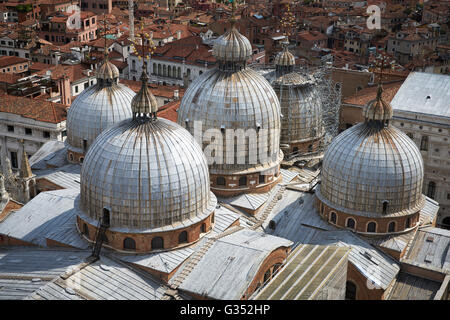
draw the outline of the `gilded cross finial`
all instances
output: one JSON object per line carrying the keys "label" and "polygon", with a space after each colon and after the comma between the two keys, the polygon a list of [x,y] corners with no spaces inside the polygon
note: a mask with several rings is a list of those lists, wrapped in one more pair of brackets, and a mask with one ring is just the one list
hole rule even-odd
{"label": "gilded cross finial", "polygon": [[236,22],[235,11],[236,13],[237,0],[228,0],[229,3],[231,3],[231,14],[230,21],[233,27]]}
{"label": "gilded cross finial", "polygon": [[141,21],[140,30],[135,36],[132,47],[133,47],[133,53],[137,55],[139,60],[143,60],[144,67],[143,70],[146,71],[147,61],[151,56],[153,54],[156,47],[152,39],[148,33],[144,29],[144,25]]}
{"label": "gilded cross finial", "polygon": [[375,72],[373,71],[379,72],[378,84],[379,86],[382,84],[383,76],[383,72],[386,68],[387,69],[395,67],[393,65],[394,61],[384,52],[379,52],[377,56],[375,58],[371,68],[370,67],[370,71]]}
{"label": "gilded cross finial", "polygon": [[107,42],[107,36],[109,33],[110,27],[110,23],[106,16],[106,14],[103,14],[103,20],[100,20],[99,22],[100,26],[101,26],[99,31],[104,39],[104,52],[105,60],[108,56],[109,52],[108,53]]}

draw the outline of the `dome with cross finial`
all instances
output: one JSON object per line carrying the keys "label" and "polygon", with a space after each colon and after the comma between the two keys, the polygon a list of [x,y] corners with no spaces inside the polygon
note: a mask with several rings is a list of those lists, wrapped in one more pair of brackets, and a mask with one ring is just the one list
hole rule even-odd
{"label": "dome with cross finial", "polygon": [[[371,220],[380,225],[389,222],[396,223],[397,227],[391,230],[401,231],[408,228],[408,222],[396,220],[403,218],[409,218],[418,223],[418,212],[423,208],[425,198],[422,192],[422,186],[424,174],[424,166],[421,154],[414,142],[404,133],[391,125],[392,109],[389,103],[382,99],[382,89],[380,84],[376,99],[368,103],[364,112],[365,121],[354,126],[344,131],[334,139],[327,149],[323,159],[322,172],[322,182],[316,193],[323,207],[345,214],[346,218],[353,217],[356,222],[356,230],[360,232],[367,232],[366,225]],[[370,232],[387,233],[389,229],[387,225],[374,231],[372,227]],[[345,219],[341,219],[341,224],[345,223]]]}
{"label": "dome with cross finial", "polygon": [[[175,235],[186,232],[186,244],[196,241],[201,233],[210,230],[211,221],[217,202],[216,198],[209,189],[209,173],[206,159],[200,147],[186,130],[174,122],[156,117],[157,107],[155,98],[148,88],[146,79],[148,78],[144,70],[142,77],[142,86],[139,92],[130,103],[134,116],[117,124],[100,134],[88,151],[81,172],[81,196],[79,202],[79,223],[95,227],[107,210],[109,216],[110,226],[107,232],[107,237],[117,239],[129,238],[138,243],[134,249],[138,251],[151,251],[150,240],[155,237],[163,239],[164,245],[158,249],[166,249],[180,246]],[[122,250],[122,241],[113,240],[108,243],[114,248]],[[136,239],[148,239],[142,246]]]}
{"label": "dome with cross finial", "polygon": [[136,93],[126,86],[119,83],[119,72],[116,66],[106,58],[96,72],[97,83],[84,90],[75,99],[72,103],[68,111],[67,122],[67,134],[68,156],[70,162],[82,162],[87,151],[98,135],[105,130],[115,124],[132,116],[132,112],[130,106],[132,99]]}

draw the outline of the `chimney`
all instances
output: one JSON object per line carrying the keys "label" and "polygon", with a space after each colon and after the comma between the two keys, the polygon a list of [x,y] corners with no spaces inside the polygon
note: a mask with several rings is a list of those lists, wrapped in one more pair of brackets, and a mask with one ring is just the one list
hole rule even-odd
{"label": "chimney", "polygon": [[58,80],[58,87],[60,95],[60,103],[66,105],[70,106],[71,102],[71,86],[69,77],[66,75],[62,75],[64,76],[59,79]]}

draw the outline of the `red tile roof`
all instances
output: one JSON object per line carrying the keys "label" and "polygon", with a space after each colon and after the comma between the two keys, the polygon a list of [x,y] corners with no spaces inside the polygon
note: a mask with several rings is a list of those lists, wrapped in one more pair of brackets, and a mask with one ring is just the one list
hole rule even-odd
{"label": "red tile roof", "polygon": [[22,116],[22,117],[32,119],[37,121],[46,122],[57,124],[65,120],[67,116],[67,107],[64,105],[47,101],[29,99],[29,98],[7,95],[5,94],[0,97],[0,112],[10,113]]}
{"label": "red tile roof", "polygon": [[[348,97],[343,100],[343,103],[347,104],[351,104],[361,106],[365,106],[370,101],[375,99],[377,94],[377,85],[372,87],[364,88],[355,94]],[[403,80],[387,84],[383,84],[383,99],[387,102],[391,102],[397,92],[403,83]]]}
{"label": "red tile roof", "polygon": [[174,122],[178,122],[177,121],[178,114],[177,111],[180,105],[181,100],[174,100],[163,106],[159,109],[157,113],[158,117],[164,118],[170,120]]}
{"label": "red tile roof", "polygon": [[28,62],[29,60],[24,58],[13,56],[0,56],[0,68],[1,68],[17,64],[22,63]]}

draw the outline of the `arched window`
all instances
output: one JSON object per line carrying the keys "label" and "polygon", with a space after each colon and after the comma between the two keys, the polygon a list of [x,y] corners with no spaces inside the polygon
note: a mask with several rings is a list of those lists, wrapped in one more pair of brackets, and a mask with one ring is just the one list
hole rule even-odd
{"label": "arched window", "polygon": [[72,161],[74,160],[73,154],[70,153],[69,156],[69,160]]}
{"label": "arched window", "polygon": [[178,242],[180,243],[184,243],[188,242],[188,236],[187,231],[184,231],[179,234]]}
{"label": "arched window", "polygon": [[308,146],[308,152],[312,152],[313,150],[313,145],[312,144]]}
{"label": "arched window", "polygon": [[383,209],[383,214],[386,214],[387,212],[389,201],[385,200],[381,203],[383,204],[383,208],[382,211]]}
{"label": "arched window", "polygon": [[346,227],[353,229],[355,228],[355,220],[352,218],[348,218],[347,220]]}
{"label": "arched window", "polygon": [[299,150],[299,148],[298,147],[294,147],[292,151],[293,153],[297,153]]}
{"label": "arched window", "polygon": [[102,223],[107,226],[109,227],[110,225],[110,212],[107,208],[103,208],[102,213],[103,213],[102,216]]}
{"label": "arched window", "polygon": [[201,233],[206,233],[206,225],[204,222],[201,226]]}
{"label": "arched window", "polygon": [[240,176],[239,182],[239,186],[246,186],[247,184],[247,178],[246,176],[242,176],[241,178]]}
{"label": "arched window", "polygon": [[367,225],[367,232],[371,232],[372,233],[376,232],[376,223],[374,222],[369,222]]}
{"label": "arched window", "polygon": [[211,216],[211,223],[214,223],[215,221],[215,217],[214,212]]}
{"label": "arched window", "polygon": [[152,239],[151,245],[152,249],[163,249],[164,245],[163,243],[163,239],[160,237],[156,237]]}
{"label": "arched window", "polygon": [[124,239],[123,244],[124,249],[131,250],[135,250],[136,248],[136,244],[134,240],[128,237]]}
{"label": "arched window", "polygon": [[263,283],[265,283],[270,279],[272,274],[270,269],[269,269],[265,272],[264,276]]}
{"label": "arched window", "polygon": [[355,285],[352,281],[348,281],[346,282],[346,286],[345,299],[348,300],[356,300],[357,290],[356,283]]}
{"label": "arched window", "polygon": [[407,229],[411,227],[411,218],[408,217],[406,220],[405,227]]}
{"label": "arched window", "polygon": [[280,268],[281,267],[281,263],[278,263],[274,265],[272,274],[274,275]]}
{"label": "arched window", "polygon": [[87,237],[89,238],[89,231],[88,227],[86,223],[84,223],[83,226],[83,234]]}
{"label": "arched window", "polygon": [[334,224],[338,223],[337,222],[337,216],[335,212],[331,212],[330,218],[330,222]]}
{"label": "arched window", "polygon": [[217,177],[217,182],[216,180],[217,185],[224,186],[226,185],[226,181],[224,177]]}
{"label": "arched window", "polygon": [[259,183],[261,184],[265,183],[265,175],[261,174],[259,176]]}
{"label": "arched window", "polygon": [[80,163],[83,163],[84,159],[84,157],[80,157],[79,159]]}
{"label": "arched window", "polygon": [[427,196],[433,199],[435,198],[436,188],[436,183],[432,181],[430,181],[428,185],[428,187]]}
{"label": "arched window", "polygon": [[393,221],[389,223],[388,228],[388,232],[395,232],[396,227],[396,223]]}

